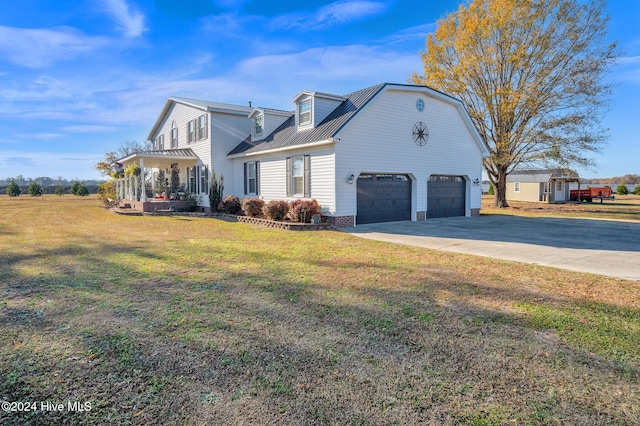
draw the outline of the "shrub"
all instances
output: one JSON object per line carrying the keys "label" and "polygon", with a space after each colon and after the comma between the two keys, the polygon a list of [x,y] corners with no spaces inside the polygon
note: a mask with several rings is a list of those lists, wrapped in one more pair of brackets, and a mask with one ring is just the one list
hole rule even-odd
{"label": "shrub", "polygon": [[310,223],[313,215],[321,214],[321,209],[319,203],[314,199],[310,200],[296,200],[291,202],[289,208],[288,216],[292,221],[297,222]]}
{"label": "shrub", "polygon": [[115,180],[110,180],[105,182],[98,184],[98,198],[106,205],[110,206],[115,203],[116,195],[116,184]]}
{"label": "shrub", "polygon": [[55,194],[59,196],[61,196],[65,194],[65,189],[61,186],[57,186],[55,189]]}
{"label": "shrub", "polygon": [[221,174],[219,181],[216,177],[215,170],[212,169],[211,184],[210,183],[209,195],[210,207],[212,212],[218,211],[218,207],[222,201],[223,197],[224,187],[224,178]]}
{"label": "shrub", "polygon": [[629,192],[627,186],[623,184],[624,185],[618,185],[616,191],[618,195],[627,195]]}
{"label": "shrub", "polygon": [[236,215],[242,212],[242,207],[240,201],[238,197],[233,195],[228,195],[222,200],[218,206],[218,211],[220,211],[228,214],[232,214]]}
{"label": "shrub", "polygon": [[265,204],[263,200],[258,198],[246,198],[242,200],[242,209],[247,216],[256,217],[262,215],[262,211]]}
{"label": "shrub", "polygon": [[289,208],[289,203],[285,201],[277,200],[273,200],[266,204],[262,209],[263,213],[268,219],[281,221],[285,218],[288,212]]}
{"label": "shrub", "polygon": [[636,185],[634,189],[633,194],[638,195],[640,195],[640,184],[638,185]]}
{"label": "shrub", "polygon": [[32,196],[41,196],[43,193],[42,187],[36,182],[32,182],[28,188],[28,193]]}
{"label": "shrub", "polygon": [[20,195],[21,191],[19,186],[15,181],[13,179],[6,189],[7,194],[10,196],[16,197]]}
{"label": "shrub", "polygon": [[80,196],[85,196],[89,195],[89,191],[87,187],[81,182],[77,181],[75,181],[71,188],[71,192],[73,195]]}

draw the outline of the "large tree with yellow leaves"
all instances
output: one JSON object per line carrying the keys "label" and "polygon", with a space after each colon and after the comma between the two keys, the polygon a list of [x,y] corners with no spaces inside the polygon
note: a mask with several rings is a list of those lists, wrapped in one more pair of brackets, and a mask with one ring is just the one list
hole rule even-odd
{"label": "large tree with yellow leaves", "polygon": [[495,207],[506,207],[506,176],[517,167],[545,167],[565,169],[593,164],[590,155],[600,148],[607,135],[601,124],[602,112],[608,105],[611,86],[604,77],[619,55],[616,44],[606,42],[608,20],[604,0],[472,0],[438,22],[435,33],[429,34],[423,54],[424,75],[414,74],[413,81],[461,98],[491,153],[484,161],[484,167],[495,190]]}

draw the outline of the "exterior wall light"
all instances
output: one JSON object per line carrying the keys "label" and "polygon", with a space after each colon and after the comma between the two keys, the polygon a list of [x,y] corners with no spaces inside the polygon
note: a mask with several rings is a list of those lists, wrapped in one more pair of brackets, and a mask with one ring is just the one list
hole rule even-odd
{"label": "exterior wall light", "polygon": [[475,178],[473,182],[474,186],[479,186],[480,182],[478,178]]}
{"label": "exterior wall light", "polygon": [[347,183],[352,184],[354,183],[355,179],[355,178],[354,174],[351,174],[347,180]]}

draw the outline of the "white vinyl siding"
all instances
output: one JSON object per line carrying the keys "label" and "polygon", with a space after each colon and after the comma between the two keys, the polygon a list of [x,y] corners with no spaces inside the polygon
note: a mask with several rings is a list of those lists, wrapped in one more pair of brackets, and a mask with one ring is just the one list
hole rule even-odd
{"label": "white vinyl siding", "polygon": [[[335,179],[335,159],[332,146],[296,150],[287,155],[286,153],[256,156],[256,160],[259,160],[259,196],[266,202],[273,200],[286,200],[291,201],[301,197],[287,196],[287,186],[286,169],[287,157],[300,157],[309,156],[309,198],[316,199],[326,213],[331,213],[335,211],[335,199],[334,195]],[[236,158],[234,162],[234,168],[233,181],[243,182],[244,168],[247,158]],[[232,192],[237,195],[243,192]]]}
{"label": "white vinyl siding", "polygon": [[[336,146],[336,203],[338,207],[336,215],[356,215],[357,185],[347,183],[347,177],[354,173],[355,179],[362,172],[408,174],[412,177],[412,219],[416,220],[416,211],[427,211],[427,181],[431,175],[464,176],[466,181],[466,215],[470,214],[470,209],[479,209],[481,205],[481,187],[469,184],[476,178],[481,178],[482,166],[482,153],[458,110],[454,105],[431,96],[425,92],[394,90],[380,92],[337,136],[341,141]],[[429,130],[429,141],[423,146],[419,146],[413,141],[412,131],[414,124],[420,121],[425,122]],[[425,105],[424,111],[420,112],[415,107],[417,98],[423,98]]]}

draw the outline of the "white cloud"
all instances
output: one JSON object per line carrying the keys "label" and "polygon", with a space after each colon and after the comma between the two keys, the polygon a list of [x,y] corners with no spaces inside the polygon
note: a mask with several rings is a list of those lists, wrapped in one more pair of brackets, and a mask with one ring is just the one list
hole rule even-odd
{"label": "white cloud", "polygon": [[119,27],[127,37],[138,37],[147,30],[145,23],[145,16],[140,12],[130,7],[125,0],[104,0],[104,5],[107,12],[112,15]]}
{"label": "white cloud", "polygon": [[311,12],[295,12],[282,15],[274,19],[271,23],[275,28],[286,29],[295,29],[309,31],[317,30],[347,24],[361,20],[371,16],[382,14],[387,10],[387,5],[381,2],[369,1],[340,1],[329,4]]}
{"label": "white cloud", "polygon": [[55,27],[51,29],[28,29],[0,26],[0,57],[19,66],[31,68],[42,68],[58,61],[71,59],[81,55],[88,54],[108,44],[108,38],[86,36],[76,29],[68,27]]}
{"label": "white cloud", "polygon": [[75,133],[88,133],[109,132],[119,130],[114,126],[97,125],[91,124],[87,124],[85,125],[77,125],[63,126],[60,130],[64,132]]}
{"label": "white cloud", "polygon": [[64,135],[57,133],[20,133],[22,134],[17,134],[14,136],[24,139],[38,139],[45,140],[58,138]]}

